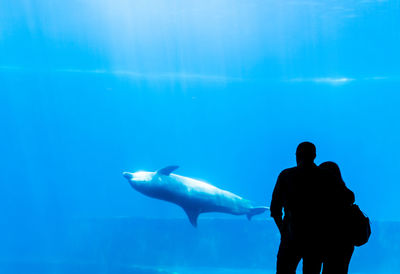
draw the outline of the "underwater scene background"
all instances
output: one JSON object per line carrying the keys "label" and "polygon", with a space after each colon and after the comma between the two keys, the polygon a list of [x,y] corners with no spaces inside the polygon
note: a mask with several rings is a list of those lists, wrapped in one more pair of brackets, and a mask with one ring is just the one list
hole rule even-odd
{"label": "underwater scene background", "polygon": [[182,209],[172,204],[148,198],[133,190],[122,176],[123,171],[154,170],[170,165],[180,165],[177,174],[202,180],[251,200],[258,205],[269,205],[276,178],[281,170],[295,165],[295,150],[298,143],[307,140],[317,145],[317,164],[329,160],[338,162],[347,186],[356,194],[356,202],[372,221],[372,234],[369,244],[355,249],[349,273],[400,273],[400,235],[399,173],[400,161],[400,93],[400,2],[393,0],[328,1],[228,0],[187,1],[97,0],[45,1],[15,0],[0,2],[0,207],[3,215],[0,219],[0,272],[6,273],[273,273],[280,235],[268,213],[257,216],[250,223],[245,217],[220,214],[204,214],[200,216],[197,229],[192,227]]}

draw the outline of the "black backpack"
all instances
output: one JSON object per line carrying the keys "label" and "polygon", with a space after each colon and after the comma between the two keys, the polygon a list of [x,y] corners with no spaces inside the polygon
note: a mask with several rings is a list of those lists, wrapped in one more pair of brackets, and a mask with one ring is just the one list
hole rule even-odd
{"label": "black backpack", "polygon": [[352,242],[355,246],[361,246],[367,243],[369,239],[371,234],[371,230],[370,221],[368,217],[361,211],[358,205],[354,204],[350,206],[349,215],[349,225],[350,235]]}

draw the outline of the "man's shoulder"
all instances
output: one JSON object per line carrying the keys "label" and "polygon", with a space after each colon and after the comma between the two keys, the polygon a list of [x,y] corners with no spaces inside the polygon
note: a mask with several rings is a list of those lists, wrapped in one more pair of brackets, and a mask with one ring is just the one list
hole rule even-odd
{"label": "man's shoulder", "polygon": [[298,167],[290,167],[292,168],[283,169],[285,170],[281,171],[280,176],[284,176],[291,175],[296,173],[298,169]]}

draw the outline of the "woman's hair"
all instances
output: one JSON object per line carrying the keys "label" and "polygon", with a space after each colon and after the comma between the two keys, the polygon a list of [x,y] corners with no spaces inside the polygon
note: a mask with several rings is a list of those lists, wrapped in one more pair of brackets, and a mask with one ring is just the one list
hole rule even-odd
{"label": "woman's hair", "polygon": [[319,167],[324,169],[331,173],[334,176],[338,179],[342,181],[343,181],[341,174],[341,172],[339,166],[335,163],[331,161],[327,161],[320,164]]}

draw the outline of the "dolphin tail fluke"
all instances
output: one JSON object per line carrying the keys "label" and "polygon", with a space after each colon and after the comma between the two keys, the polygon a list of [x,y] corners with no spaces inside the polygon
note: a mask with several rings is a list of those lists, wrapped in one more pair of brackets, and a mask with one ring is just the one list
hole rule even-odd
{"label": "dolphin tail fluke", "polygon": [[187,208],[183,208],[187,215],[191,224],[195,227],[197,227],[197,220],[200,213],[198,210],[189,209]]}
{"label": "dolphin tail fluke", "polygon": [[268,207],[261,206],[259,207],[255,207],[251,208],[249,213],[247,213],[247,216],[248,220],[251,220],[254,215],[257,215],[263,213],[270,208]]}

